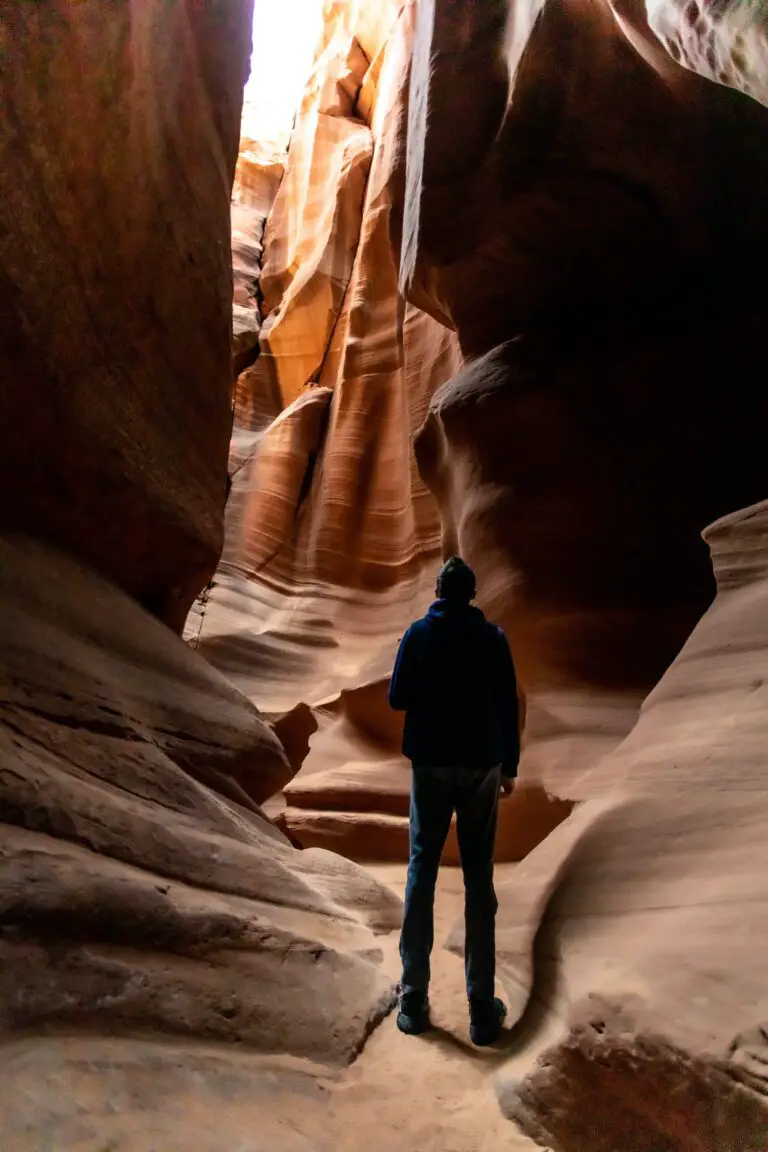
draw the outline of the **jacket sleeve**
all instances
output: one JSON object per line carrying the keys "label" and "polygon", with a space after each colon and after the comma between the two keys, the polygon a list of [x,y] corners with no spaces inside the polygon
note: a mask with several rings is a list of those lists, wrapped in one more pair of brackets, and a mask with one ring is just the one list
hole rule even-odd
{"label": "jacket sleeve", "polygon": [[520,755],[519,720],[519,706],[515,668],[507,639],[502,629],[497,627],[497,641],[496,678],[497,694],[496,701],[505,749],[502,774],[510,779],[516,777]]}
{"label": "jacket sleeve", "polygon": [[391,708],[396,711],[407,711],[411,706],[414,698],[416,661],[418,642],[412,628],[409,628],[403,637],[399,647],[389,688],[389,703]]}

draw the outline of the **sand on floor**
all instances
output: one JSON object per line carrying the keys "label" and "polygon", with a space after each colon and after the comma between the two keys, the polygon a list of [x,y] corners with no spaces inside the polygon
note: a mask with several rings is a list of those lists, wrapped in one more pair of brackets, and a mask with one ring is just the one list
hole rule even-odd
{"label": "sand on floor", "polygon": [[[22,1037],[5,1047],[7,1075],[0,1078],[0,1111],[8,1137],[2,1146],[10,1152],[390,1152],[532,1152],[537,1147],[502,1116],[494,1092],[494,1079],[507,1058],[502,1042],[498,1050],[476,1050],[469,1042],[462,959],[444,949],[445,940],[464,904],[460,870],[444,868],[438,882],[431,996],[434,1028],[422,1037],[405,1037],[396,1028],[394,1012],[375,1029],[355,1063],[337,1071],[291,1057],[255,1053],[249,1049],[151,1037],[130,1039],[87,1034]],[[397,932],[379,937],[384,969],[394,982],[400,975]],[[375,875],[402,895],[405,877],[404,865],[372,866]],[[500,883],[515,865],[498,868]]]}
{"label": "sand on floor", "polygon": [[[537,1146],[501,1116],[492,1084],[506,1057],[503,1047],[498,1050],[479,1050],[470,1044],[462,959],[443,948],[449,932],[463,908],[462,874],[458,868],[444,868],[440,871],[435,909],[435,947],[432,960],[431,1009],[433,1029],[419,1038],[400,1035],[392,1015],[373,1033],[360,1057],[334,1086],[329,1099],[328,1120],[334,1134],[333,1147],[343,1152],[394,1148],[442,1152],[529,1152]],[[369,868],[378,878],[402,894],[405,877],[405,865],[382,865]],[[385,966],[397,978],[399,964],[396,933],[385,938]],[[500,881],[516,866],[503,865],[496,869]]]}

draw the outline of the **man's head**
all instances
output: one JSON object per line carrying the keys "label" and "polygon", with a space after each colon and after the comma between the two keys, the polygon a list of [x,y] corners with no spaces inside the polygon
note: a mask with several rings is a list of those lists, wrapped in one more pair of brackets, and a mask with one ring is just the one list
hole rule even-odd
{"label": "man's head", "polygon": [[442,567],[438,575],[436,591],[438,598],[458,602],[469,603],[476,595],[476,584],[474,572],[459,557],[453,556]]}

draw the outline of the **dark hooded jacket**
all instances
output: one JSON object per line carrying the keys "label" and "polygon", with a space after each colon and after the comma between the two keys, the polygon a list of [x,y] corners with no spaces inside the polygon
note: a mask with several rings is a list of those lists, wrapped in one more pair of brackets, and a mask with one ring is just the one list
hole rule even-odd
{"label": "dark hooded jacket", "polygon": [[486,770],[501,763],[504,776],[516,777],[519,752],[518,703],[515,670],[504,630],[488,622],[479,609],[464,602],[436,600],[423,618],[412,624],[401,641],[390,686],[389,701],[393,709],[406,712],[402,752],[418,766],[467,767]]}

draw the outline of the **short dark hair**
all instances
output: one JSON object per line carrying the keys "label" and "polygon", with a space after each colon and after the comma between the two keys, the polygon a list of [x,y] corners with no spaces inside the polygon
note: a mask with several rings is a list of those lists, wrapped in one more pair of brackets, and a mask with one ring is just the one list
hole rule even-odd
{"label": "short dark hair", "polygon": [[469,602],[473,599],[476,593],[476,582],[474,572],[459,556],[453,556],[442,566],[437,579],[437,594],[439,598]]}

